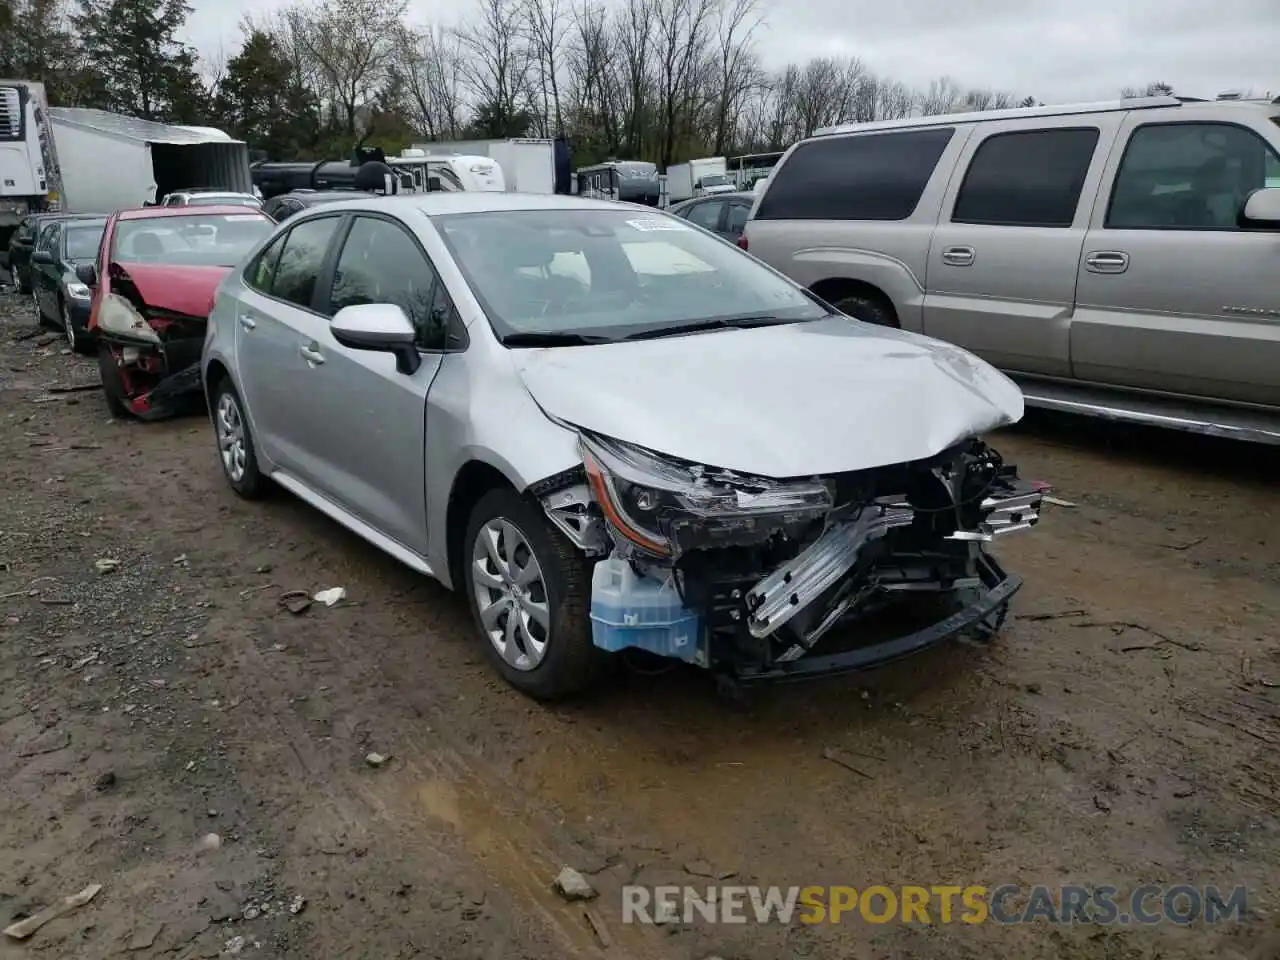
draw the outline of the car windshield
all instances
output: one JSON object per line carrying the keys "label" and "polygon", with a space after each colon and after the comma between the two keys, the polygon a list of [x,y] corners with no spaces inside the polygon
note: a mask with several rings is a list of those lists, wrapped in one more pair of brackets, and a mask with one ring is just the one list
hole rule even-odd
{"label": "car windshield", "polygon": [[115,226],[112,260],[130,262],[152,262],[178,265],[209,266],[235,266],[264,237],[274,228],[275,222],[261,212],[240,214],[203,214],[120,220]]}
{"label": "car windshield", "polygon": [[634,210],[555,210],[472,213],[433,218],[467,281],[485,309],[498,336],[505,340],[515,334],[613,339],[632,336],[661,335],[663,331],[737,323],[800,322],[828,316],[828,312],[800,289],[726,242],[663,213]]}
{"label": "car windshield", "polygon": [[93,260],[97,255],[105,224],[95,224],[86,226],[73,226],[67,229],[65,243],[66,258],[73,261],[86,260]]}

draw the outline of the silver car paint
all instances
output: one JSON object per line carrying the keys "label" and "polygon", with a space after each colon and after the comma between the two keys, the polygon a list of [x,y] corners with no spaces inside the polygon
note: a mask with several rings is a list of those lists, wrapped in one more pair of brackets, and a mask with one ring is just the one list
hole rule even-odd
{"label": "silver car paint", "polygon": [[[1240,435],[1263,436],[1242,429],[1251,412],[1222,404],[1254,404],[1280,438],[1280,289],[1275,280],[1280,258],[1280,232],[1177,229],[1119,230],[1104,227],[1111,191],[1130,133],[1141,123],[1225,122],[1249,129],[1280,153],[1280,104],[1251,102],[1184,102],[1154,100],[1047,108],[857,125],[836,135],[866,135],[933,122],[957,128],[910,218],[897,222],[749,219],[745,232],[751,253],[809,288],[836,279],[854,280],[881,291],[895,307],[902,327],[958,344],[1017,377],[1033,404],[1162,423],[1155,401],[1214,403],[1182,426],[1212,432],[1226,423]],[[1072,226],[1068,229],[965,225],[949,222],[955,197],[976,147],[995,132],[1016,129],[1049,129],[1081,126],[1099,127],[1100,136]],[[1127,270],[1097,273],[1087,262],[1095,253],[1124,252]],[[970,267],[945,264],[941,251],[956,245],[972,246],[976,254]],[[1066,400],[1048,401],[1060,387],[1078,391],[1061,395],[1093,401],[1065,406]],[[794,146],[774,169],[782,171]],[[1192,417],[1185,404],[1175,412]]]}
{"label": "silver car paint", "polygon": [[1023,395],[1015,383],[966,351],[914,334],[875,327],[842,316],[806,323],[593,346],[517,351],[512,356],[530,393],[547,412],[577,426],[693,462],[775,478],[844,472],[931,457],[961,439],[1017,421],[1023,414]]}
{"label": "silver car paint", "polygon": [[241,396],[262,473],[407,564],[453,587],[446,524],[450,499],[462,468],[477,461],[498,470],[518,490],[582,463],[575,430],[556,417],[677,455],[771,476],[856,469],[926,456],[965,437],[1020,419],[1023,399],[1016,385],[982,361],[953,346],[840,318],[797,325],[576,348],[511,350],[501,345],[428,215],[510,209],[618,209],[614,203],[567,197],[461,193],[344,201],[290,218],[259,245],[247,262],[281,233],[317,218],[354,213],[390,215],[417,236],[441,276],[471,337],[466,351],[425,356],[422,368],[410,377],[396,373],[391,355],[347,349],[331,337],[325,318],[252,291],[238,269],[222,282],[210,320],[201,367],[207,379],[211,363],[224,366]]}

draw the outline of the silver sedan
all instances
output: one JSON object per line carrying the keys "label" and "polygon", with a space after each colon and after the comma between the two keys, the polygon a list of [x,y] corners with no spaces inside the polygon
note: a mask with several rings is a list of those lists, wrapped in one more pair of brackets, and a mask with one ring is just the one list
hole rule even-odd
{"label": "silver sedan", "polygon": [[[565,197],[458,193],[351,200],[304,211],[286,221],[218,288],[201,369],[225,479],[242,498],[260,497],[273,481],[419,572],[466,591],[485,650],[502,677],[532,697],[555,698],[581,690],[622,650],[686,661],[734,683],[858,670],[961,633],[994,634],[1020,581],[1002,570],[987,550],[991,540],[1035,523],[1044,487],[1022,479],[976,436],[1022,417],[1022,393],[1006,376],[959,348],[848,318],[772,269],[686,220],[630,204]],[[943,598],[944,612],[924,630],[845,650],[823,638],[834,626],[922,592]]]}

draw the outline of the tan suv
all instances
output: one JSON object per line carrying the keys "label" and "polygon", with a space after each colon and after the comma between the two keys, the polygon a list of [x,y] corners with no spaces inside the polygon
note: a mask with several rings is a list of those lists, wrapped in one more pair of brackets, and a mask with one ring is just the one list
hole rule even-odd
{"label": "tan suv", "polygon": [[954,342],[989,360],[1020,382],[1028,404],[1280,444],[1280,101],[1202,101],[1159,97],[1115,102],[921,118],[832,128],[789,148],[756,202],[740,245],[851,315]]}

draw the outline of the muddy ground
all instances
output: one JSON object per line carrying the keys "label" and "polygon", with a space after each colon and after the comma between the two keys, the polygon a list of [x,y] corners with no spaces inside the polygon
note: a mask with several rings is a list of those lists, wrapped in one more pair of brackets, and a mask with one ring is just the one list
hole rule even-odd
{"label": "muddy ground", "polygon": [[[1007,458],[1069,500],[1001,554],[1027,581],[1005,633],[993,646],[949,646],[868,676],[772,690],[744,706],[729,703],[697,672],[625,673],[583,703],[539,707],[493,679],[459,599],[403,568],[286,494],[253,505],[236,500],[221,479],[208,424],[199,418],[159,425],[112,422],[98,392],[49,392],[98,380],[95,365],[32,333],[27,301],[0,296],[0,925],[96,883],[98,896],[21,943],[0,937],[0,958],[199,957],[330,958],[673,958],[1106,958],[1272,957],[1280,860],[1280,653],[1274,629],[1280,613],[1280,459],[1271,451],[1039,417],[997,439]],[[1238,924],[1136,927],[867,924],[622,926],[621,884],[707,884],[706,872],[761,885],[850,884],[1248,884],[1248,915]],[[557,897],[549,883],[564,864],[584,872],[601,894],[586,911]],[[282,592],[344,586],[349,602],[294,615],[278,605]]]}

